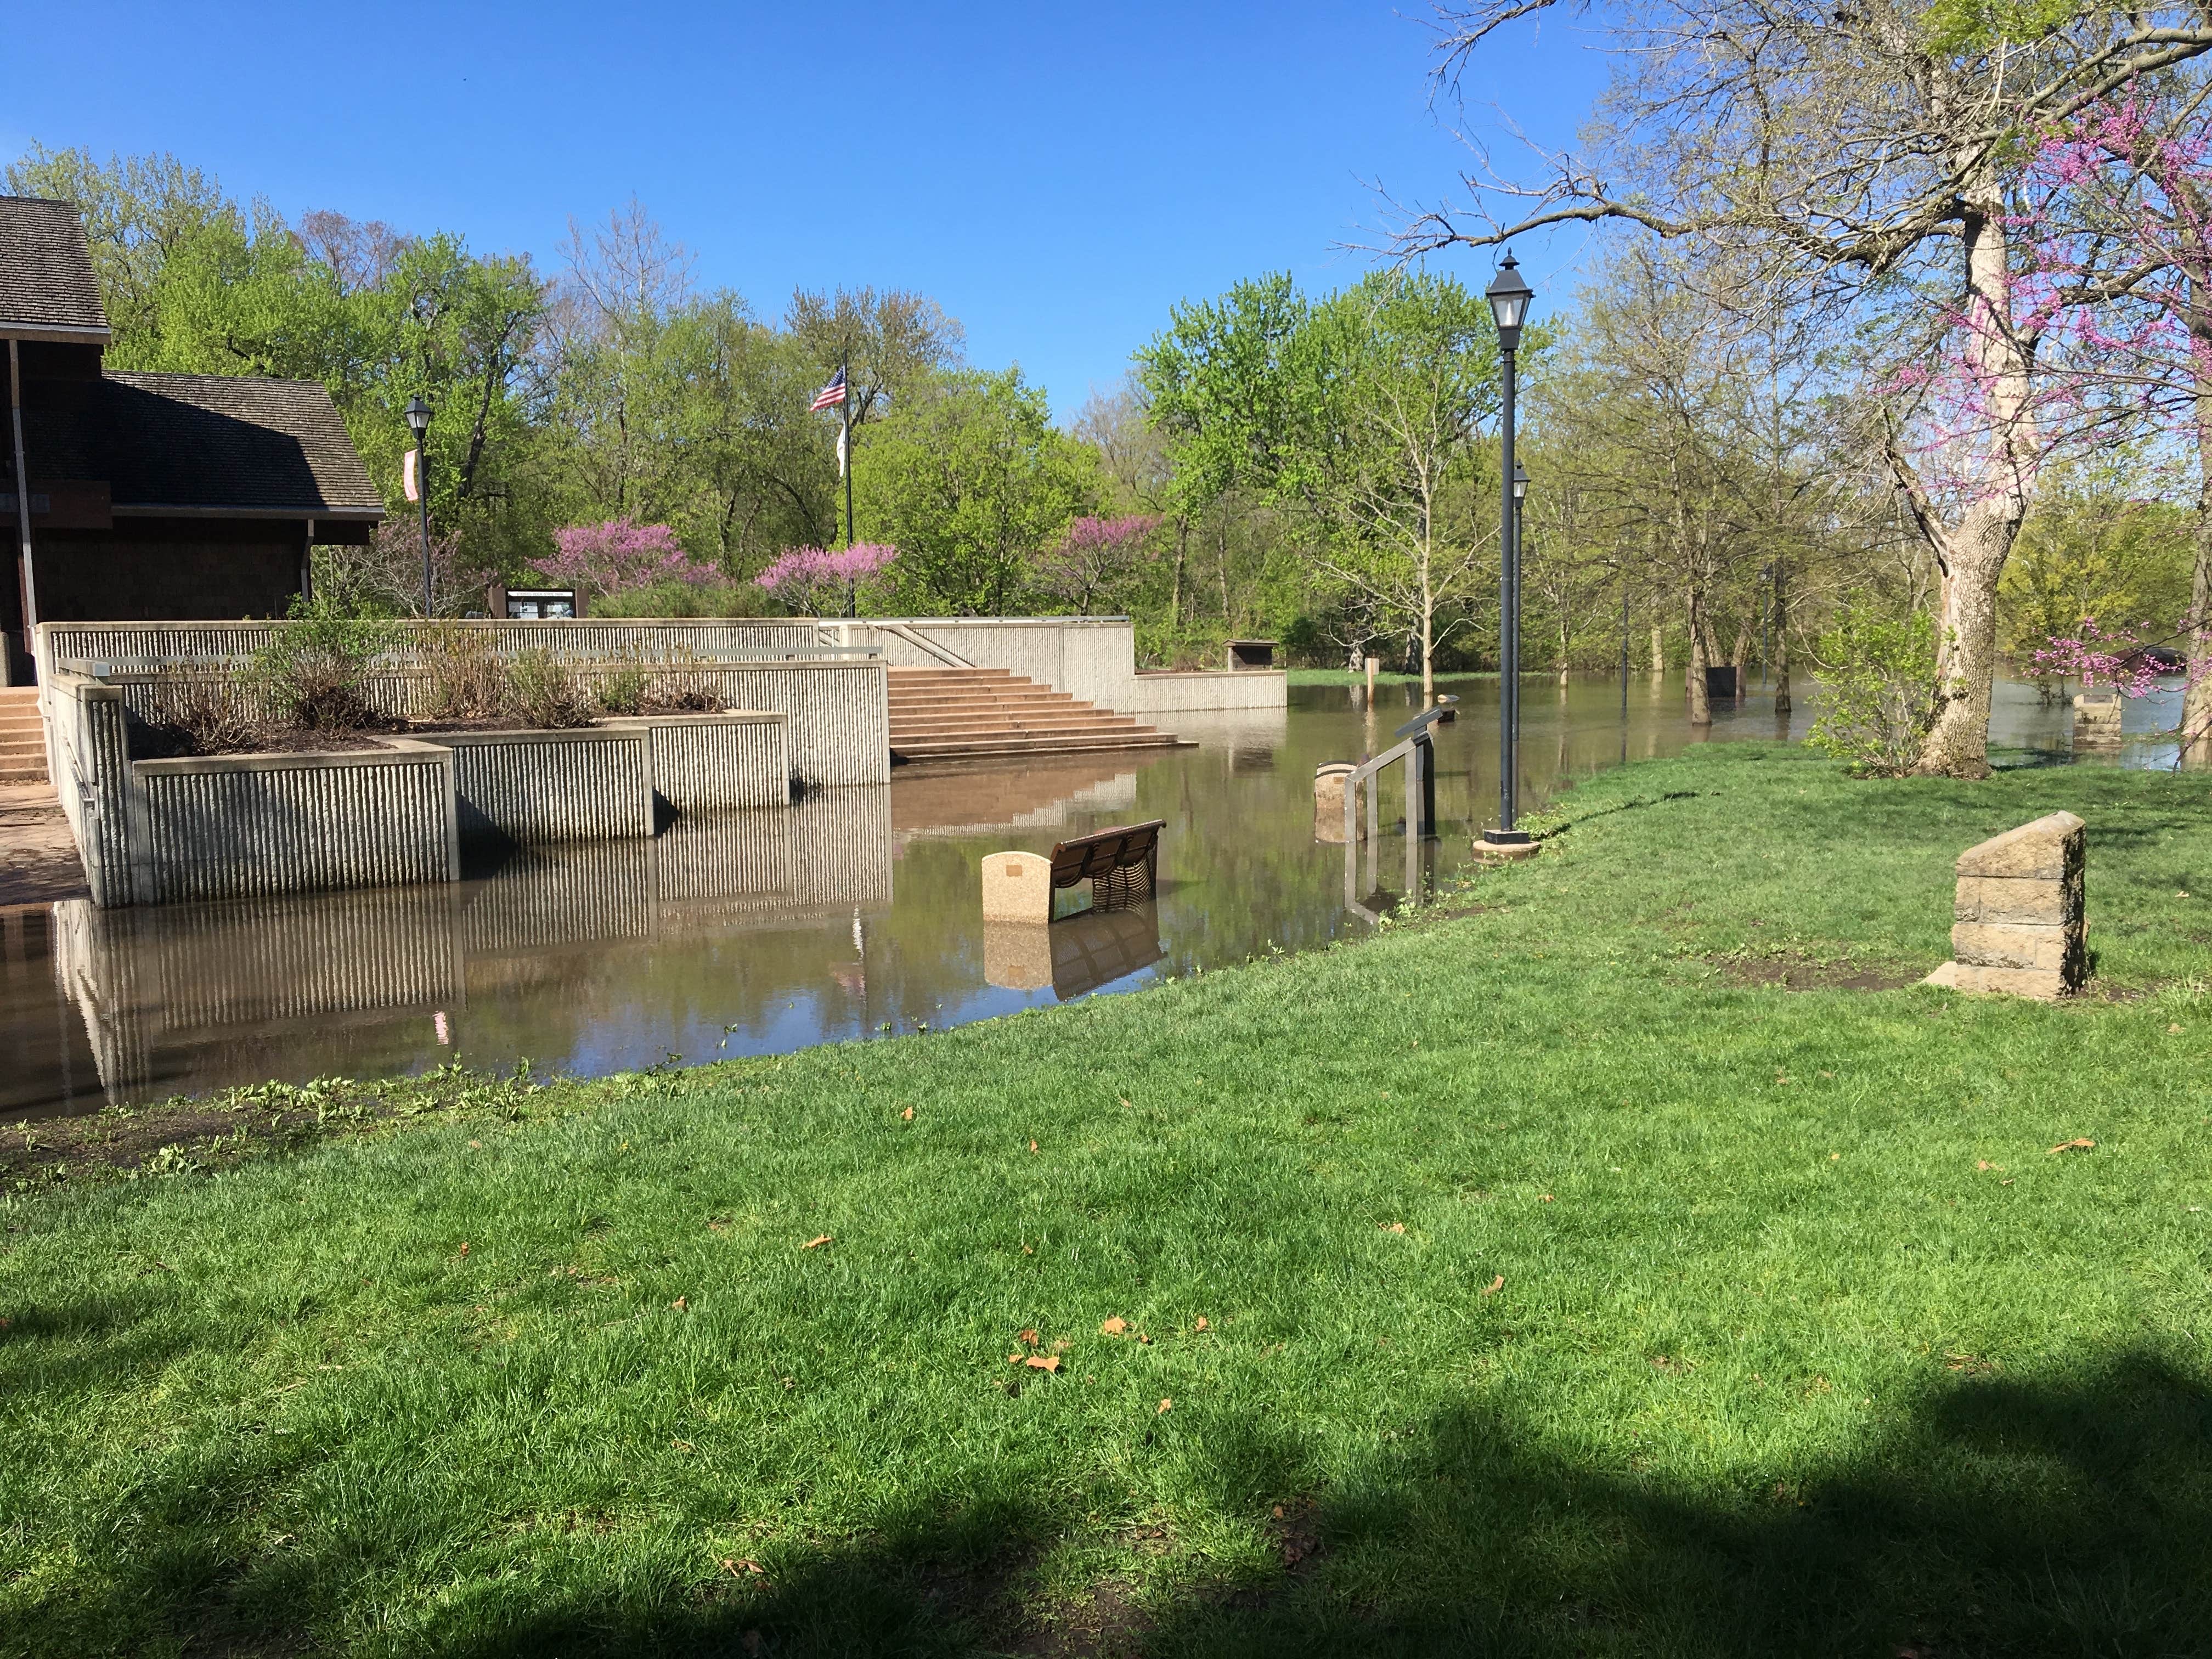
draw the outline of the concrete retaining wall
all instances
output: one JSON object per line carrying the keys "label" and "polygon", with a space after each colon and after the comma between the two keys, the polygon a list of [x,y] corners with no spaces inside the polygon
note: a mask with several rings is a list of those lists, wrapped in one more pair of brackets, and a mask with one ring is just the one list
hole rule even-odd
{"label": "concrete retaining wall", "polygon": [[461,839],[471,842],[503,838],[516,844],[651,836],[654,830],[649,732],[642,721],[620,721],[574,730],[425,732],[423,742],[451,751]]}
{"label": "concrete retaining wall", "polygon": [[[811,618],[584,619],[574,620],[486,620],[441,622],[437,627],[485,635],[504,658],[538,646],[563,663],[713,661],[820,656],[825,649],[817,623]],[[233,666],[261,648],[285,623],[270,621],[210,622],[168,623],[59,623],[41,624],[36,632],[40,666],[66,671],[83,661],[103,662],[119,673],[188,665]],[[421,623],[398,623],[386,665],[401,671],[421,666],[411,637]]]}
{"label": "concrete retaining wall", "polygon": [[785,743],[786,716],[779,713],[748,711],[714,714],[656,716],[646,718],[653,787],[659,800],[678,812],[788,805],[790,770]]}
{"label": "concrete retaining wall", "polygon": [[[888,782],[890,761],[887,677],[880,659],[729,662],[685,667],[683,677],[734,709],[780,713],[785,716],[787,773],[817,788]],[[111,687],[134,718],[151,726],[171,723],[183,701],[197,692],[219,694],[252,720],[266,720],[270,714],[222,668],[193,667],[112,672],[94,683]],[[392,670],[371,673],[362,687],[369,705],[395,720],[428,718],[433,683],[423,672]],[[587,665],[575,673],[586,690],[622,668]],[[64,674],[59,678],[83,682],[86,677]]]}
{"label": "concrete retaining wall", "polygon": [[1135,668],[1133,625],[1127,617],[1046,617],[1042,618],[901,618],[824,623],[828,632],[854,647],[874,647],[890,666],[950,666],[941,651],[976,667],[1002,668],[1115,712],[1142,715],[1188,710],[1285,708],[1287,678],[1279,671],[1139,674]]}
{"label": "concrete retaining wall", "polygon": [[251,755],[134,762],[127,799],[132,896],[139,902],[164,902],[449,881],[459,875],[453,757],[438,745],[392,738],[378,749],[333,753]]}

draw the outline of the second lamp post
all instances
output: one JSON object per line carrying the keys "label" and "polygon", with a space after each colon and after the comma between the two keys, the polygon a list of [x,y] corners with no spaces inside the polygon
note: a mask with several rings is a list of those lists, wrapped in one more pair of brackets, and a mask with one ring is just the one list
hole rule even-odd
{"label": "second lamp post", "polygon": [[1511,857],[1504,849],[1531,848],[1530,836],[1515,828],[1517,807],[1518,665],[1520,591],[1519,505],[1528,488],[1527,474],[1517,465],[1515,453],[1516,352],[1533,292],[1520,275],[1516,262],[1509,251],[1486,295],[1498,334],[1502,363],[1501,474],[1500,823],[1484,833],[1483,844]]}
{"label": "second lamp post", "polygon": [[427,453],[427,432],[433,413],[430,406],[419,395],[411,398],[404,411],[407,422],[416,436],[415,480],[419,505],[424,586],[424,617],[427,621],[434,615],[433,571],[428,503]]}

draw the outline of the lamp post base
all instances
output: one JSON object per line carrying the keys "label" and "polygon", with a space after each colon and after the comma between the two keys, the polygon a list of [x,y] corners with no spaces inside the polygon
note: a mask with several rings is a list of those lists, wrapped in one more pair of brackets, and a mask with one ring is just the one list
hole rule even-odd
{"label": "lamp post base", "polygon": [[1525,831],[1489,830],[1474,841],[1474,854],[1486,862],[1517,861],[1535,856],[1540,849]]}

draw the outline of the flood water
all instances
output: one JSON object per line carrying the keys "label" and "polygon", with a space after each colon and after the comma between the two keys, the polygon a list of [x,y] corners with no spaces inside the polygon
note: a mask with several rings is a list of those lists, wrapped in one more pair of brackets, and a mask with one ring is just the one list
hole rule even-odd
{"label": "flood water", "polygon": [[[1164,721],[1197,745],[994,766],[902,768],[884,788],[824,792],[791,809],[679,822],[655,840],[536,849],[456,886],[101,912],[82,900],[0,911],[0,1120],[36,1118],[256,1081],[399,1075],[449,1060],[584,1076],[947,1026],[1321,943],[1370,924],[1346,903],[1344,848],[1316,842],[1311,791],[1316,766],[1379,752],[1418,706],[1418,686],[1383,685],[1370,710],[1356,688],[1292,687],[1286,713],[1187,715]],[[1705,741],[1803,735],[1814,709],[1804,694],[1786,728],[1756,690],[1693,734],[1676,676],[1662,685],[1632,680],[1625,715],[1617,678],[1528,679],[1521,726],[1524,811],[1602,768]],[[1048,930],[984,927],[979,914],[979,859],[996,850],[1036,850],[1101,827],[1164,818],[1158,895],[1133,910],[1065,920]],[[1439,839],[1415,848],[1421,879],[1455,866],[1498,809],[1497,684],[1476,678],[1440,684],[1462,699],[1460,720],[1437,733]],[[2002,688],[1991,738],[2000,764],[2074,760],[2069,709],[2011,684]],[[1381,910],[1406,889],[1401,787],[1395,768],[1383,779],[1383,833],[1356,884],[1364,909]],[[2179,684],[2126,709],[2129,732],[2148,732],[2178,718]],[[2172,765],[2172,744],[2136,741],[2079,758],[2114,764]]]}

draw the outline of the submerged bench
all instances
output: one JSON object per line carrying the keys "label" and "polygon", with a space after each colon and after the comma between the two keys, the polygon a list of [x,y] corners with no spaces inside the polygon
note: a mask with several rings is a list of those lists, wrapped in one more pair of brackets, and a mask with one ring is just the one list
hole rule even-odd
{"label": "submerged bench", "polygon": [[993,854],[982,860],[982,908],[985,920],[1051,921],[1054,892],[1090,880],[1094,909],[1112,909],[1153,895],[1156,887],[1158,836],[1166,821],[1154,820],[1140,824],[1109,828],[1056,844],[1049,858],[1026,853]]}

